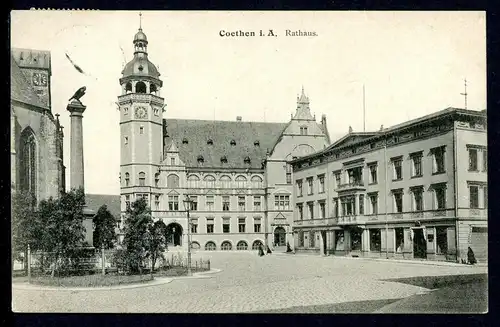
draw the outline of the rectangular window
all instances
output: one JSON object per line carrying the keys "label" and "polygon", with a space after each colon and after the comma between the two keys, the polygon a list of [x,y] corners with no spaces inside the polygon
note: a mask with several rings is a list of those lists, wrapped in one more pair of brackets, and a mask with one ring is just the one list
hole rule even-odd
{"label": "rectangular window", "polygon": [[378,182],[377,169],[377,165],[375,164],[373,164],[369,166],[370,176],[370,184],[376,184]]}
{"label": "rectangular window", "polygon": [[488,208],[488,195],[487,186],[484,186],[483,189],[483,208]]}
{"label": "rectangular window", "polygon": [[223,233],[230,233],[230,220],[228,219],[224,219],[223,221],[222,230],[223,228]]}
{"label": "rectangular window", "polygon": [[334,209],[333,211],[334,217],[339,217],[339,199],[337,198],[333,198],[333,203]]}
{"label": "rectangular window", "polygon": [[261,222],[260,218],[254,218],[254,232],[256,233],[260,233],[261,231]]}
{"label": "rectangular window", "polygon": [[292,182],[292,166],[290,164],[286,164],[286,182],[287,184],[291,184]]}
{"label": "rectangular window", "polygon": [[361,194],[359,196],[359,213],[360,215],[364,215],[364,196],[365,195]]}
{"label": "rectangular window", "polygon": [[144,200],[146,203],[147,206],[149,203],[148,198],[149,198],[148,194],[136,194],[136,200],[140,199],[144,199]]}
{"label": "rectangular window", "polygon": [[475,185],[471,185],[469,186],[470,202],[470,208],[475,208],[473,209],[479,208],[479,187]]}
{"label": "rectangular window", "polygon": [[222,196],[222,207],[223,211],[230,211],[230,197],[228,196]]}
{"label": "rectangular window", "polygon": [[160,195],[155,195],[155,209],[158,210],[159,210],[160,206]]}
{"label": "rectangular window", "polygon": [[304,247],[304,232],[301,231],[297,234],[299,234],[298,236],[299,242],[298,240],[299,246],[300,247]]}
{"label": "rectangular window", "polygon": [[323,201],[321,202],[319,202],[319,206],[320,212],[319,211],[320,217],[318,217],[322,219],[326,217],[326,209],[325,202]]}
{"label": "rectangular window", "polygon": [[308,195],[312,195],[313,193],[313,178],[309,178],[307,179],[308,187]]}
{"label": "rectangular window", "polygon": [[404,249],[404,229],[402,228],[395,228],[395,240],[396,252],[398,253],[402,253]]}
{"label": "rectangular window", "polygon": [[395,159],[392,161],[393,169],[393,180],[398,180],[402,179],[402,159]]}
{"label": "rectangular window", "polygon": [[325,176],[323,175],[319,176],[318,177],[319,189],[319,193],[324,193],[325,191]]}
{"label": "rectangular window", "polygon": [[467,151],[469,151],[469,171],[478,171],[478,153],[477,149],[473,149],[471,148]]}
{"label": "rectangular window", "polygon": [[415,154],[411,156],[412,169],[411,173],[413,178],[414,177],[421,177],[423,173],[422,170],[422,153],[418,153],[420,154]]}
{"label": "rectangular window", "polygon": [[378,194],[369,194],[370,204],[370,214],[378,214]]}
{"label": "rectangular window", "polygon": [[345,196],[340,198],[342,207],[342,211],[341,215],[344,216],[351,216],[356,215],[355,197],[353,196]]}
{"label": "rectangular window", "polygon": [[394,206],[394,212],[399,213],[403,212],[403,192],[401,191],[395,191],[393,192]]}
{"label": "rectangular window", "polygon": [[299,180],[297,182],[297,196],[299,196],[299,197],[303,195],[302,182],[303,181]]}
{"label": "rectangular window", "polygon": [[239,233],[245,233],[246,221],[246,219],[244,218],[239,218],[239,222],[238,227]]}
{"label": "rectangular window", "polygon": [[358,167],[350,169],[347,170],[348,178],[349,179],[348,183],[352,185],[363,185],[363,176],[362,167]]}
{"label": "rectangular window", "polygon": [[381,250],[381,234],[380,229],[369,229],[370,243],[370,251],[375,252],[380,252]]}
{"label": "rectangular window", "polygon": [[130,195],[125,195],[125,202],[126,210],[130,209]]}
{"label": "rectangular window", "polygon": [[198,209],[198,197],[196,196],[189,196],[190,200],[190,210],[193,211],[197,211]]}
{"label": "rectangular window", "polygon": [[437,247],[436,252],[438,254],[447,254],[447,227],[436,227],[436,243]]}
{"label": "rectangular window", "polygon": [[413,211],[422,211],[423,209],[423,187],[418,187],[416,188],[412,188],[412,207]]}
{"label": "rectangular window", "polygon": [[341,184],[341,174],[340,172],[336,172],[335,174],[334,172],[335,184],[335,188],[338,188]]}
{"label": "rectangular window", "polygon": [[159,174],[155,174],[155,187],[158,187],[159,185]]}
{"label": "rectangular window", "polygon": [[308,206],[309,219],[314,219],[314,206],[312,202],[310,202],[307,204]]}
{"label": "rectangular window", "polygon": [[207,195],[206,198],[206,210],[209,211],[213,211],[214,209],[214,196],[210,195]]}
{"label": "rectangular window", "polygon": [[444,187],[435,187],[434,190],[434,198],[435,204],[434,209],[439,210],[445,209],[446,207],[446,188]]}
{"label": "rectangular window", "polygon": [[278,210],[289,210],[289,206],[290,202],[289,195],[276,195],[275,198],[275,209]]}
{"label": "rectangular window", "polygon": [[207,218],[207,226],[206,224],[207,229],[207,233],[209,234],[214,233],[214,219],[212,218]]}
{"label": "rectangular window", "polygon": [[179,209],[179,205],[178,198],[180,198],[176,195],[170,196],[168,196],[169,211],[178,211]]}
{"label": "rectangular window", "polygon": [[301,220],[303,220],[303,204],[297,204],[298,215],[298,219]]}
{"label": "rectangular window", "polygon": [[245,204],[246,200],[245,196],[238,196],[238,209],[239,211],[243,211],[247,210],[245,208]]}
{"label": "rectangular window", "polygon": [[485,172],[487,171],[488,159],[487,150],[485,149],[482,150],[483,156],[483,171]]}
{"label": "rectangular window", "polygon": [[440,147],[431,149],[433,156],[433,173],[435,174],[440,173],[444,173],[445,171],[445,147]]}
{"label": "rectangular window", "polygon": [[124,141],[125,145],[129,144],[128,143],[128,138],[129,137],[125,136]]}
{"label": "rectangular window", "polygon": [[144,127],[142,126],[140,126],[140,134],[143,134],[144,132]]}
{"label": "rectangular window", "polygon": [[260,211],[261,209],[261,196],[254,196],[254,204],[253,202],[254,211]]}
{"label": "rectangular window", "polygon": [[309,234],[309,246],[310,248],[314,248],[315,246],[315,233],[314,231],[310,231]]}
{"label": "rectangular window", "polygon": [[176,163],[175,158],[171,158],[171,165],[174,166],[175,166]]}
{"label": "rectangular window", "polygon": [[198,227],[197,223],[193,223],[195,222],[191,223],[191,233],[196,234],[197,232],[197,227]]}

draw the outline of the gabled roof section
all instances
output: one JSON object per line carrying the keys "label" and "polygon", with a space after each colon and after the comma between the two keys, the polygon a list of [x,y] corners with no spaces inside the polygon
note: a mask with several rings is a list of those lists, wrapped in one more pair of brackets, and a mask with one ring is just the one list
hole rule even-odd
{"label": "gabled roof section", "polygon": [[85,194],[85,199],[86,207],[94,211],[94,213],[97,213],[100,207],[105,204],[110,212],[114,217],[116,219],[120,219],[121,211],[120,195],[115,195],[93,194]]}
{"label": "gabled roof section", "polygon": [[178,149],[174,141],[175,140],[171,140],[171,142],[169,146],[168,147],[167,152],[173,153],[177,153],[178,151]]}
{"label": "gabled roof section", "polygon": [[[260,169],[262,161],[266,158],[266,151],[273,149],[287,123],[274,123],[231,121],[192,120],[176,119],[166,119],[164,132],[165,144],[175,143],[179,151],[180,158],[187,167],[195,167],[199,166],[197,158],[200,154],[204,158],[203,167],[242,168],[249,168]],[[224,155],[227,159],[227,163],[221,163],[221,159]],[[244,163],[246,156],[250,158],[250,163]],[[212,145],[207,144],[207,140],[212,140]],[[235,145],[231,145],[231,140],[235,140]],[[182,142],[184,138],[188,142]],[[257,146],[255,141],[259,141]]]}
{"label": "gabled roof section", "polygon": [[331,149],[331,148],[343,146],[355,143],[364,139],[372,137],[380,133],[381,132],[353,132],[347,134],[336,141],[327,148],[327,149]]}
{"label": "gabled roof section", "polygon": [[314,118],[311,113],[310,110],[309,103],[310,105],[309,99],[305,94],[304,87],[302,87],[302,92],[300,97],[297,97],[297,108],[296,113],[293,117],[292,119],[297,120],[314,120]]}
{"label": "gabled roof section", "polygon": [[26,78],[17,64],[13,57],[11,55],[11,100],[15,100],[29,105],[38,107],[44,109],[49,109],[42,102],[31,85],[26,79]]}

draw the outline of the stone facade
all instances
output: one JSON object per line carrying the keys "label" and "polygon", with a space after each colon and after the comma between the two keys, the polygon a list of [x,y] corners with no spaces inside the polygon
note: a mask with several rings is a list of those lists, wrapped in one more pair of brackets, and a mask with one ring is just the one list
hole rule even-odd
{"label": "stone facade", "polygon": [[486,116],[485,112],[449,108],[442,111],[386,129],[371,133],[350,133],[323,151],[292,161],[294,172],[294,196],[295,210],[293,226],[296,250],[300,252],[360,256],[408,258],[423,258],[433,260],[462,260],[466,258],[469,245],[481,260],[487,260],[487,187]]}

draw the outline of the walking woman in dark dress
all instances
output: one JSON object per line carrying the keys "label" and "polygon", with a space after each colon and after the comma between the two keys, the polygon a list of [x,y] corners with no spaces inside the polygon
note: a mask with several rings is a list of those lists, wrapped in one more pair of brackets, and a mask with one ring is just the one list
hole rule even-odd
{"label": "walking woman in dark dress", "polygon": [[259,256],[263,256],[265,255],[264,250],[262,244],[260,244],[259,247],[258,254]]}

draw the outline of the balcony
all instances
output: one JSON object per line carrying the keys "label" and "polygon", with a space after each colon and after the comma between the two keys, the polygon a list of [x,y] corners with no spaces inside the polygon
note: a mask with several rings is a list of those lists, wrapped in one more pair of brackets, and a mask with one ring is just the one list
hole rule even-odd
{"label": "balcony", "polygon": [[394,213],[381,214],[377,214],[367,215],[367,221],[374,222],[382,222],[389,221],[387,222],[410,221],[416,221],[421,219],[426,220],[444,218],[454,218],[455,214],[454,209],[445,209],[441,210],[418,211],[414,212]]}
{"label": "balcony", "polygon": [[343,225],[360,224],[364,224],[368,220],[366,216],[362,215],[353,215],[349,216],[344,216],[338,217],[338,225]]}
{"label": "balcony", "polygon": [[337,225],[337,218],[325,218],[321,219],[315,219],[295,220],[293,223],[293,227],[313,227],[326,226],[330,226]]}
{"label": "balcony", "polygon": [[[187,217],[186,212],[184,211],[154,211],[153,209],[152,214],[152,216],[155,218],[183,218]],[[192,216],[194,212],[191,212],[191,214]]]}
{"label": "balcony", "polygon": [[488,209],[482,208],[478,208],[472,209],[467,208],[463,209],[458,209],[458,217],[463,218],[477,219],[482,220],[486,220],[488,216]]}
{"label": "balcony", "polygon": [[364,181],[353,181],[355,182],[341,184],[337,186],[338,187],[334,190],[338,192],[349,191],[364,191],[366,188],[363,182]]}
{"label": "balcony", "polygon": [[128,94],[122,95],[118,97],[118,101],[120,105],[131,102],[139,102],[155,104],[155,105],[162,106],[163,104],[164,99],[160,97],[153,94],[141,93],[130,93]]}

